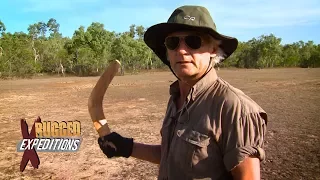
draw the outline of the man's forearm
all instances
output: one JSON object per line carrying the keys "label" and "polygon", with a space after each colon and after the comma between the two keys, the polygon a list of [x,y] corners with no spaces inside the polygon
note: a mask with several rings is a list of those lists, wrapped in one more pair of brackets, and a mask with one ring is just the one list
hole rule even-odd
{"label": "man's forearm", "polygon": [[252,156],[250,156],[243,161],[237,166],[231,170],[232,175],[234,180],[260,180],[260,163],[259,159]]}
{"label": "man's forearm", "polygon": [[137,143],[135,142],[133,146],[133,148],[131,156],[136,158],[139,159],[151,162],[156,164],[160,164],[161,154],[161,146],[159,145],[152,145]]}

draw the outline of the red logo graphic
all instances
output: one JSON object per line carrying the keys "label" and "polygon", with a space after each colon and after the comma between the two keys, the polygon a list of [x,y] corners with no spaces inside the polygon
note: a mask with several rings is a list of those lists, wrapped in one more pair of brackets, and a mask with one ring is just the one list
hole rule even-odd
{"label": "red logo graphic", "polygon": [[[28,149],[26,148],[22,157],[22,159],[20,163],[20,170],[22,173],[25,169],[25,168],[29,161],[29,159],[33,167],[38,169],[39,163],[40,165],[40,160],[37,153],[35,149],[33,148]],[[31,140],[36,138],[35,127],[35,123],[37,122],[41,122],[41,120],[39,116],[35,121],[32,127],[32,128],[30,135],[28,131],[28,126],[25,119],[21,119],[21,130],[23,138],[24,139],[30,139],[30,141],[27,141],[26,147],[27,146],[33,147],[32,146],[33,141],[30,145],[27,144],[31,142]]]}

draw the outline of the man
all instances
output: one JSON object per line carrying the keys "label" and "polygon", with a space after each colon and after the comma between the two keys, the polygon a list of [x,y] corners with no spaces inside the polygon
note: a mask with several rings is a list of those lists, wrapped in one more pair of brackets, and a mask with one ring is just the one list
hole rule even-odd
{"label": "man", "polygon": [[[235,88],[225,81],[218,77],[213,64],[221,62],[228,57],[236,50],[238,43],[237,39],[217,33],[215,24],[206,8],[199,6],[183,6],[176,9],[171,15],[167,23],[161,23],[148,28],[144,36],[145,42],[155,53],[171,70],[178,80],[170,86],[170,96],[166,113],[161,130],[161,145],[149,145],[136,142],[131,138],[126,138],[115,132],[98,139],[101,150],[110,158],[115,157],[133,157],[155,163],[160,165],[158,179],[211,179],[215,180],[228,179],[260,179],[260,161],[264,160],[265,156],[263,145],[267,121],[267,114],[261,107],[241,91]],[[108,145],[108,141],[116,145],[116,150]]]}

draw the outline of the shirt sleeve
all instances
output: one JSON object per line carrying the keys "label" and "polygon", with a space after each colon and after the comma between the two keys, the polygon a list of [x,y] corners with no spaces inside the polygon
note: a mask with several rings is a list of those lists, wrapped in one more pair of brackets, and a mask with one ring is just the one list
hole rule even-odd
{"label": "shirt sleeve", "polygon": [[257,157],[261,161],[265,160],[265,156],[264,143],[264,138],[266,130],[266,118],[267,116],[265,112],[253,112],[242,115],[236,115],[232,113],[226,116],[228,117],[223,124],[222,131],[222,147],[223,159],[226,169],[230,171],[247,157],[249,156],[253,156]]}

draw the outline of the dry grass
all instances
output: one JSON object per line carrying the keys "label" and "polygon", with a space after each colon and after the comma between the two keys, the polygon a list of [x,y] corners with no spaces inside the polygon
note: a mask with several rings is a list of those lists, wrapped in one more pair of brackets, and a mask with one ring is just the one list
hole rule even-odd
{"label": "dry grass", "polygon": [[[158,166],[131,158],[107,159],[100,150],[97,144],[97,134],[93,128],[87,109],[87,100],[92,88],[99,77],[67,77],[65,78],[47,78],[20,80],[0,81],[0,139],[0,179],[7,179],[133,179],[156,179]],[[236,87],[242,90],[260,104],[269,114],[269,122],[266,143],[267,159],[262,165],[262,179],[317,179],[320,175],[320,149],[319,134],[320,124],[319,120],[320,94],[320,69],[282,69],[260,70],[220,70],[218,74]],[[132,136],[138,141],[146,143],[158,144],[160,140],[159,131],[169,95],[168,86],[176,78],[168,72],[154,72],[137,75],[123,76],[116,76],[105,97],[104,110],[113,130],[118,132],[125,136]],[[50,153],[38,152],[40,163],[39,169],[33,169],[30,164],[23,173],[19,173],[19,164],[23,153],[16,152],[16,144],[21,139],[20,118],[26,118],[30,125],[37,116],[48,121],[61,121],[80,120],[82,124],[82,134],[83,140],[79,152],[73,153]]]}

